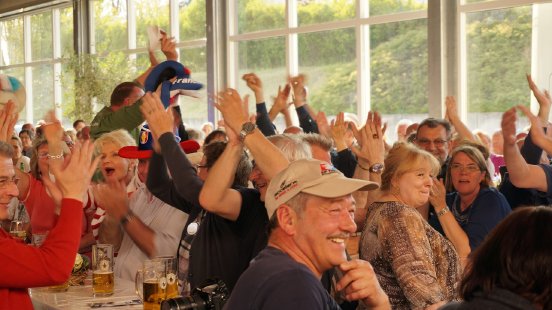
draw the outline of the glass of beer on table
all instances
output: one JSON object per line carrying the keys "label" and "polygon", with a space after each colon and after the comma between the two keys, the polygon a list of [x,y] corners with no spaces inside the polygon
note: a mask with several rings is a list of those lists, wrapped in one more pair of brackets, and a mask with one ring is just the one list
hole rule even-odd
{"label": "glass of beer on table", "polygon": [[94,296],[108,296],[114,294],[114,284],[113,261],[113,246],[110,244],[98,244],[92,246],[92,259],[93,281],[93,290]]}
{"label": "glass of beer on table", "polygon": [[135,286],[136,292],[143,301],[143,309],[148,310],[156,310],[160,309],[161,302],[169,298],[178,297],[178,284],[175,265],[177,260],[173,257],[161,257],[153,259],[144,261],[143,268],[137,271],[135,282]]}

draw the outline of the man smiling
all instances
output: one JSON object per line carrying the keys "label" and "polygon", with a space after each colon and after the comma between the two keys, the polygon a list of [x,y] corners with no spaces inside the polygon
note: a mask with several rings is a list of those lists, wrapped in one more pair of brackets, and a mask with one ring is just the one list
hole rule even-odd
{"label": "man smiling", "polygon": [[265,203],[270,220],[270,233],[269,244],[254,260],[240,278],[227,304],[227,309],[341,309],[319,282],[323,272],[337,265],[343,274],[336,286],[346,300],[362,300],[367,307],[375,309],[389,309],[388,298],[380,287],[370,263],[360,260],[347,261],[345,250],[345,243],[349,236],[357,230],[354,220],[355,203],[351,193],[357,190],[369,190],[378,188],[377,184],[367,181],[347,178],[328,163],[319,160],[303,159],[291,163],[288,167],[273,178],[268,186]]}

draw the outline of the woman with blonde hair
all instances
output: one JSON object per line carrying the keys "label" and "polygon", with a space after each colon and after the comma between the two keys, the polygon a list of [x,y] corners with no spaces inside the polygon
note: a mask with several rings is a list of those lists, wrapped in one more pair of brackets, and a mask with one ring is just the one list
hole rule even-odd
{"label": "woman with blonde hair", "polygon": [[461,272],[461,267],[458,256],[452,244],[428,224],[416,209],[428,202],[435,175],[439,173],[439,164],[433,155],[410,144],[397,143],[390,151],[384,162],[385,168],[382,175],[381,196],[368,207],[366,222],[360,241],[360,257],[372,264],[381,286],[387,294],[393,309],[415,309],[436,308],[448,301],[456,299],[457,295],[456,288]]}

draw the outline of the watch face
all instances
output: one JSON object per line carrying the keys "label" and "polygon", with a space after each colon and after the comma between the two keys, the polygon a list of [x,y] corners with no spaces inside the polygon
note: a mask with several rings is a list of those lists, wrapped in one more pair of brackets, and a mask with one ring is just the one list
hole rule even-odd
{"label": "watch face", "polygon": [[384,167],[384,165],[380,163],[377,163],[375,164],[370,167],[370,171],[376,173],[381,173],[383,171]]}
{"label": "watch face", "polygon": [[248,133],[252,132],[256,127],[257,126],[253,123],[251,122],[247,122],[242,125],[242,130]]}

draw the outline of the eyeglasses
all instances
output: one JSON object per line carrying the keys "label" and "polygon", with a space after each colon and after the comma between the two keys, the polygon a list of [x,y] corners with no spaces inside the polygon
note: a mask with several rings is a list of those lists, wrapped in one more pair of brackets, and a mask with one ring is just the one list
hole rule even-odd
{"label": "eyeglasses", "polygon": [[456,171],[466,171],[470,173],[477,172],[481,171],[479,167],[478,166],[474,164],[470,164],[465,166],[462,165],[457,163],[453,163],[452,165],[451,163],[451,170]]}
{"label": "eyeglasses", "polygon": [[7,187],[12,183],[16,186],[20,179],[14,176],[15,177],[7,178],[9,177],[1,177],[0,180],[0,189],[3,189]]}
{"label": "eyeglasses", "polygon": [[417,144],[422,145],[420,146],[426,147],[430,145],[432,143],[437,147],[439,148],[444,146],[448,141],[448,140],[441,139],[431,140],[422,138],[420,139],[416,139]]}

